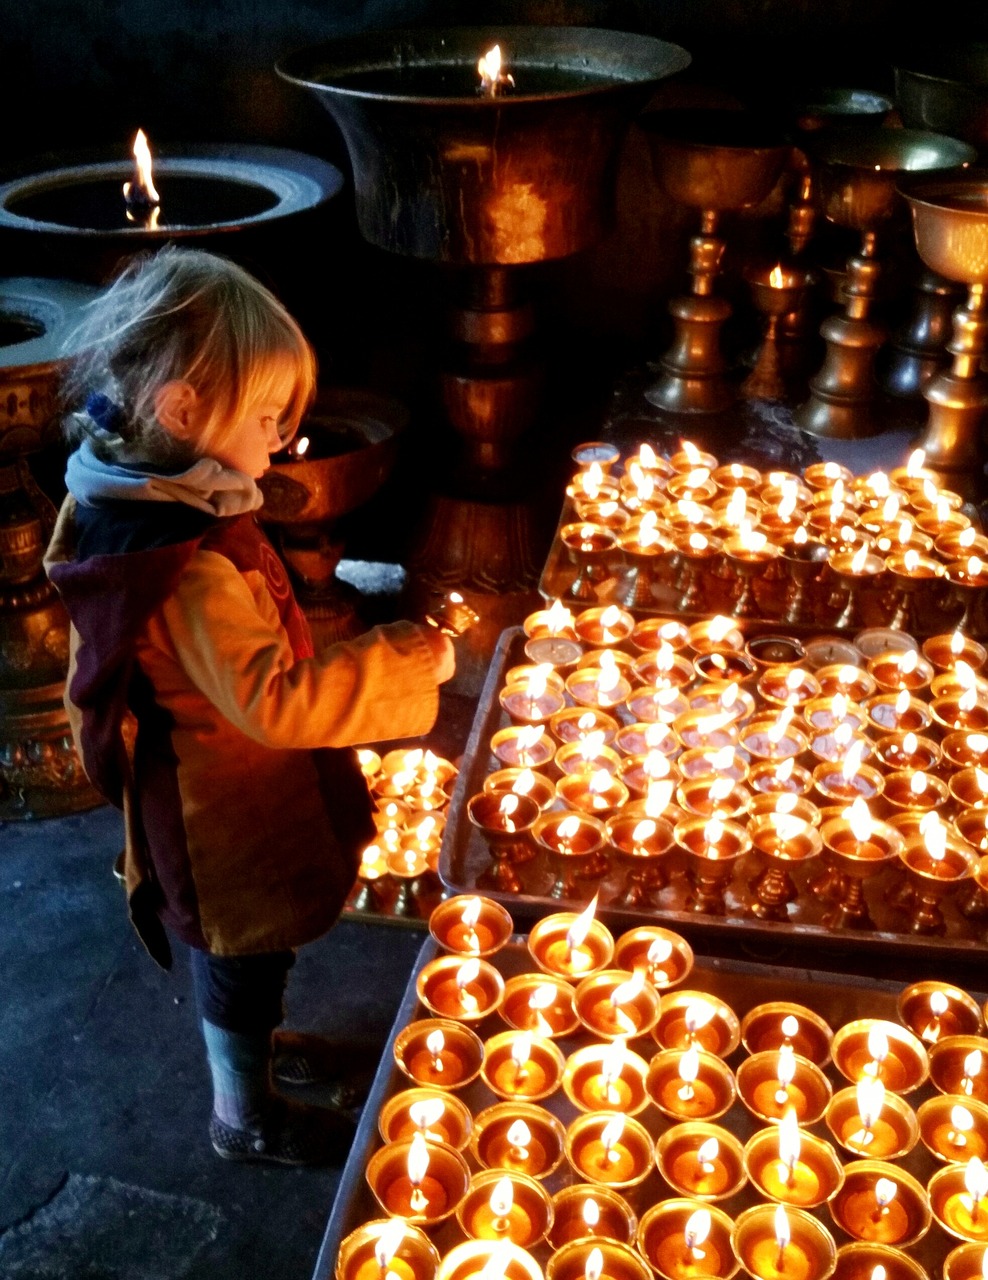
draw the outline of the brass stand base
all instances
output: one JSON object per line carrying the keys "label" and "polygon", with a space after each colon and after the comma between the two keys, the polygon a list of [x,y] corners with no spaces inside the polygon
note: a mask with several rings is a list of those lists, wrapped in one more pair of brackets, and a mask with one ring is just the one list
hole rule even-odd
{"label": "brass stand base", "polygon": [[528,590],[537,583],[541,570],[541,559],[537,551],[542,541],[533,505],[528,503],[486,503],[432,494],[429,500],[424,523],[425,532],[410,557],[409,567],[419,581],[438,591],[467,589],[483,593],[498,594]]}
{"label": "brass stand base", "polygon": [[28,820],[66,816],[102,805],[105,801],[91,786],[81,767],[70,735],[62,701],[63,682],[44,687],[4,693],[0,733],[0,821]]}

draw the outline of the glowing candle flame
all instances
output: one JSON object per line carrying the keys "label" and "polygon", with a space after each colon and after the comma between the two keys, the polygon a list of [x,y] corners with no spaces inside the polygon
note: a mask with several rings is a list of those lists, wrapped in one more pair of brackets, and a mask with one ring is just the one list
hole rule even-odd
{"label": "glowing candle flame", "polygon": [[679,1077],[684,1087],[679,1090],[679,1097],[684,1100],[692,1098],[693,1092],[692,1086],[699,1074],[699,1052],[694,1044],[684,1052],[679,1059],[678,1070]]}
{"label": "glowing candle flame", "polygon": [[707,630],[710,640],[714,643],[721,643],[733,630],[735,625],[734,620],[722,615],[717,615],[709,622]]}
{"label": "glowing candle flame", "polygon": [[664,938],[657,938],[651,944],[646,954],[646,958],[650,966],[655,967],[661,966],[672,956],[674,948],[672,942]]}
{"label": "glowing candle flame", "polygon": [[620,984],[613,989],[610,998],[611,1005],[616,1008],[634,1001],[645,987],[645,973],[639,969],[634,972],[628,980]]}
{"label": "glowing candle flame", "polygon": [[374,1251],[375,1260],[382,1271],[386,1269],[396,1254],[406,1234],[407,1224],[402,1218],[392,1218],[382,1230],[375,1244]]}
{"label": "glowing candle flame", "polygon": [[766,732],[766,736],[773,745],[777,747],[782,741],[795,716],[794,708],[790,706],[784,706]]}
{"label": "glowing candle flame", "polygon": [[963,1076],[961,1082],[962,1091],[968,1095],[972,1094],[974,1079],[982,1072],[983,1058],[981,1050],[974,1050],[965,1057],[963,1064]]}
{"label": "glowing candle flame", "polygon": [[910,778],[910,790],[914,798],[917,798],[926,792],[928,785],[928,779],[926,775],[923,771],[918,771]]}
{"label": "glowing candle flame", "polygon": [[706,846],[706,856],[713,857],[724,833],[724,823],[714,816],[703,828],[703,839]]}
{"label": "glowing candle flame", "polygon": [[620,1102],[620,1092],[613,1087],[620,1078],[627,1059],[627,1055],[624,1041],[620,1038],[604,1049],[601,1056],[601,1076],[606,1100],[609,1106],[617,1106]]}
{"label": "glowing candle flame", "polygon": [[473,930],[479,920],[482,908],[481,900],[477,897],[468,897],[464,902],[461,914],[461,923],[469,930]]}
{"label": "glowing candle flame", "polygon": [[526,1033],[520,1033],[515,1036],[512,1045],[510,1055],[516,1069],[516,1075],[523,1075],[525,1066],[530,1062],[532,1049],[532,1036]]}
{"label": "glowing candle flame", "polygon": [[147,138],[142,129],[138,129],[133,142],[132,152],[135,163],[135,174],[134,181],[125,183],[123,189],[124,200],[129,202],[148,205],[159,205],[160,197],[153,183],[152,158]]}
{"label": "glowing candle flame", "polygon": [[478,1009],[478,1001],[471,993],[467,991],[467,987],[478,979],[480,974],[480,963],[478,959],[473,959],[460,964],[456,976],[456,985],[461,1006],[464,1011],[473,1012]]}
{"label": "glowing candle flame", "polygon": [[874,824],[870,811],[867,804],[863,798],[859,796],[848,809],[843,810],[855,840],[860,843],[868,842],[873,832]]}
{"label": "glowing candle flame", "polygon": [[657,829],[657,823],[651,819],[646,819],[637,823],[632,833],[632,840],[634,852],[647,856],[648,850],[644,847],[647,841],[653,837]]}
{"label": "glowing candle flame", "polygon": [[430,1099],[417,1100],[410,1105],[408,1114],[412,1124],[426,1136],[431,1128],[440,1122],[445,1112],[445,1103],[440,1099]]}
{"label": "glowing candle flame", "polygon": [[697,1150],[697,1159],[704,1173],[709,1173],[713,1171],[715,1162],[719,1154],[719,1141],[715,1138],[709,1138],[703,1142]]}
{"label": "glowing candle flame", "polygon": [[296,458],[301,458],[308,452],[311,442],[309,436],[301,436],[296,441],[293,448],[294,454]]}
{"label": "glowing candle flame", "polygon": [[770,272],[768,277],[770,287],[774,289],[782,289],[785,285],[785,278],[780,265],[776,264]]}
{"label": "glowing candle flame", "polygon": [[436,1070],[442,1070],[441,1055],[445,1047],[445,1039],[442,1030],[435,1030],[428,1035],[426,1041],[426,1049],[433,1059],[433,1065]]}
{"label": "glowing candle flame", "polygon": [[[407,1159],[407,1175],[414,1189],[418,1192],[428,1170],[430,1161],[429,1146],[420,1132],[416,1132],[412,1139]],[[411,1205],[416,1212],[422,1212],[421,1208],[416,1208],[414,1193]]]}
{"label": "glowing candle flame", "polygon": [[616,1114],[601,1131],[601,1141],[604,1149],[605,1157],[608,1162],[615,1162],[619,1157],[619,1153],[614,1150],[624,1132],[625,1124],[624,1117]]}
{"label": "glowing candle flame", "polygon": [[870,1058],[868,1066],[875,1068],[867,1073],[874,1076],[878,1074],[878,1069],[888,1056],[889,1052],[889,1043],[887,1034],[881,1026],[875,1025],[869,1029],[867,1040],[867,1047]]}
{"label": "glowing candle flame", "polygon": [[581,946],[589,934],[592,927],[597,906],[598,897],[596,893],[588,906],[573,922],[566,935],[566,943],[568,951],[572,952]]}
{"label": "glowing candle flame", "polygon": [[703,1255],[699,1248],[707,1239],[711,1225],[711,1215],[707,1209],[700,1209],[691,1214],[686,1223],[684,1234],[686,1246],[690,1253],[702,1257]]}
{"label": "glowing candle flame", "polygon": [[964,1180],[965,1187],[974,1205],[978,1205],[988,1194],[988,1169],[978,1157],[972,1157],[965,1167]]}
{"label": "glowing candle flame", "polygon": [[965,639],[963,634],[960,630],[955,630],[950,639],[949,646],[950,652],[953,657],[957,657],[964,652],[965,644]]}
{"label": "glowing candle flame", "polygon": [[779,1177],[784,1184],[788,1181],[801,1152],[801,1142],[797,1117],[795,1109],[790,1107],[785,1113],[778,1127],[778,1146],[780,1166]]}
{"label": "glowing candle flame", "polygon": [[962,1147],[966,1145],[966,1134],[972,1130],[975,1122],[974,1117],[968,1109],[962,1106],[956,1105],[951,1108],[950,1115],[950,1124],[951,1128],[948,1134],[948,1140],[954,1147]]}
{"label": "glowing candle flame", "polygon": [[598,1248],[593,1248],[587,1258],[584,1270],[584,1280],[600,1280],[603,1273],[604,1262],[602,1251]]}
{"label": "glowing candle flame", "polygon": [[511,1261],[511,1257],[506,1244],[494,1241],[492,1245],[490,1257],[481,1270],[477,1275],[477,1280],[507,1280],[508,1270]]}
{"label": "glowing candle flame", "polygon": [[591,1233],[598,1226],[600,1219],[600,1210],[595,1200],[588,1198],[583,1202],[582,1213],[584,1224]]}
{"label": "glowing candle flame", "polygon": [[[780,1204],[775,1211],[774,1220],[774,1233],[776,1242],[779,1248],[780,1259],[791,1240],[791,1231],[788,1218],[784,1206]],[[777,1269],[782,1269],[780,1264]]]}
{"label": "glowing candle flame", "polygon": [[715,1017],[716,1007],[708,1001],[692,1000],[687,1003],[684,1013],[684,1024],[688,1036],[691,1040],[698,1031],[708,1024]]}
{"label": "glowing candle flame", "polygon": [[531,995],[528,1003],[531,1010],[541,1012],[551,1007],[555,1001],[556,993],[554,988],[547,984],[541,984],[535,988]]}
{"label": "glowing candle flame", "polygon": [[855,1135],[855,1141],[860,1145],[867,1145],[873,1137],[872,1129],[884,1106],[885,1088],[880,1080],[865,1076],[856,1086],[856,1101],[863,1132]]}
{"label": "glowing candle flame", "polygon": [[521,1120],[515,1120],[508,1129],[506,1136],[509,1145],[514,1153],[520,1153],[516,1158],[524,1159],[529,1154],[527,1150],[532,1140],[532,1134],[526,1123]]}
{"label": "glowing candle flame", "polygon": [[519,796],[513,792],[507,792],[500,799],[497,812],[501,820],[504,831],[511,833],[517,829],[513,817],[519,806]]}
{"label": "glowing candle flame", "polygon": [[496,44],[479,59],[477,66],[478,73],[481,78],[481,92],[494,97],[502,87],[514,85],[513,77],[502,71],[502,57],[500,46]]}
{"label": "glowing candle flame", "polygon": [[875,1188],[875,1194],[876,1204],[879,1210],[885,1210],[896,1196],[898,1188],[896,1183],[890,1179],[886,1178],[880,1178],[876,1181]]}
{"label": "glowing candle flame", "polygon": [[510,1178],[504,1177],[497,1182],[492,1191],[489,1203],[491,1211],[494,1216],[495,1220],[503,1220],[508,1218],[514,1203],[513,1190]]}
{"label": "glowing candle flame", "polygon": [[798,1033],[799,1029],[799,1023],[797,1018],[793,1015],[788,1015],[783,1018],[780,1028],[784,1038],[787,1042],[792,1040]]}

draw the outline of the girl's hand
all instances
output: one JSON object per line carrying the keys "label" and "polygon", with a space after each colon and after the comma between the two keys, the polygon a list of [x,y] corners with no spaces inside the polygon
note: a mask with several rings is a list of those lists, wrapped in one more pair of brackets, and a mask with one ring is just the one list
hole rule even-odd
{"label": "girl's hand", "polygon": [[427,625],[419,628],[429,646],[434,663],[436,680],[439,685],[452,678],[455,673],[455,651],[451,639],[436,628]]}

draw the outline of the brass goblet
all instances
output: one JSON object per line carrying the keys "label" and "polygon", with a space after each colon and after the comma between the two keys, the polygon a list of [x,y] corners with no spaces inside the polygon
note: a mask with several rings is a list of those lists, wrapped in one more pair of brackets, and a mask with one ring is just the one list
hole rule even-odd
{"label": "brass goblet", "polygon": [[824,823],[820,832],[823,843],[840,877],[840,898],[833,910],[825,916],[825,923],[832,928],[874,929],[864,893],[864,884],[900,856],[903,846],[902,835],[888,824],[882,822],[872,823],[865,839],[858,838],[849,821],[842,817]]}
{"label": "brass goblet", "polygon": [[783,319],[799,310],[804,296],[812,283],[813,274],[806,268],[779,264],[768,270],[761,268],[749,268],[745,273],[755,307],[765,319],[764,331],[753,368],[741,386],[741,396],[753,399],[783,399],[788,389],[780,346]]}
{"label": "brass goblet", "polygon": [[860,251],[849,259],[844,290],[846,310],[825,320],[820,331],[828,346],[824,363],[810,383],[811,397],[794,415],[797,425],[815,435],[839,438],[858,438],[878,433],[882,426],[874,414],[877,385],[874,375],[875,358],[887,335],[873,315],[881,266],[878,254],[878,234],[890,222],[900,205],[895,183],[903,174],[917,170],[943,172],[973,162],[976,153],[970,146],[944,135],[905,129],[875,129],[829,135],[815,151],[824,211],[829,221],[862,233]]}
{"label": "brass goblet", "polygon": [[721,213],[758,206],[770,193],[792,152],[776,127],[746,112],[712,109],[684,109],[656,112],[642,119],[650,143],[655,174],[668,196],[700,212],[700,232],[690,240],[691,292],[672,301],[669,308],[675,323],[675,339],[661,360],[662,376],[646,392],[646,399],[658,408],[674,413],[718,413],[736,399],[719,342],[722,326],[731,313],[731,304],[714,292],[726,246],[718,230]]}
{"label": "brass goblet", "polygon": [[928,381],[923,393],[930,407],[926,428],[918,444],[926,451],[926,466],[935,471],[946,485],[967,496],[974,496],[979,488],[986,455],[980,435],[983,415],[988,404],[988,389],[980,368],[988,347],[988,299],[985,291],[988,280],[988,171],[977,171],[959,178],[910,182],[903,191],[911,211],[917,251],[925,264],[946,278],[967,285],[967,300],[953,315],[953,335],[947,348],[953,357],[952,367]]}

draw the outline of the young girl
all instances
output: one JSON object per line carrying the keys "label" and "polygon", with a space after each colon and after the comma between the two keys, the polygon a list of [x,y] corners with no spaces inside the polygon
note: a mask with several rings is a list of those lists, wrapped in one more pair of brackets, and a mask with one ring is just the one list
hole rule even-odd
{"label": "young girl", "polygon": [[[297,947],[323,934],[333,924],[354,880],[359,847],[371,837],[370,802],[351,745],[426,732],[437,715],[438,685],[453,674],[452,644],[439,631],[399,621],[316,655],[282,565],[256,523],[262,497],[255,481],[295,432],[314,391],[314,355],[297,325],[275,298],[240,267],[201,251],[166,249],[129,267],[90,307],[73,382],[89,398],[69,420],[68,491],[45,563],[72,619],[72,649],[65,703],[88,777],[124,813],[126,881],[131,918],[152,956],[170,967],[169,932],[188,945],[215,1097],[209,1134],[216,1152],[227,1158],[310,1165],[332,1159],[350,1135],[341,1115],[288,1102],[271,1090],[272,1034],[281,1019],[285,981]],[[315,1037],[299,1051],[275,1061],[276,1074],[296,1082],[312,1079]]]}

